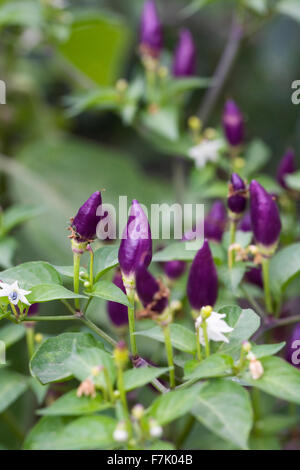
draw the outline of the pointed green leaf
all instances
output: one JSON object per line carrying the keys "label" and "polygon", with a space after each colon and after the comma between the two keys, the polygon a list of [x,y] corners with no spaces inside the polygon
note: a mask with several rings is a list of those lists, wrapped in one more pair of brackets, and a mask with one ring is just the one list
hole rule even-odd
{"label": "pointed green leaf", "polygon": [[161,375],[165,373],[170,369],[167,368],[144,367],[140,368],[128,370],[124,373],[124,385],[126,392],[143,386],[149,383]]}
{"label": "pointed green leaf", "polygon": [[90,296],[97,297],[110,301],[112,301],[126,305],[128,307],[132,306],[131,305],[127,297],[121,289],[111,282],[105,280],[101,280],[94,285],[92,292],[88,292]]}
{"label": "pointed green leaf", "polygon": [[7,369],[0,369],[0,413],[10,406],[18,397],[24,393],[28,386],[28,382],[27,378],[18,373],[11,371]]}
{"label": "pointed green leaf", "polygon": [[40,261],[36,261],[32,262],[27,262],[1,272],[1,281],[8,283],[12,283],[17,280],[19,282],[19,286],[24,289],[29,290],[34,286],[42,283],[49,284],[61,284],[62,282],[60,276],[53,266],[48,263]]}
{"label": "pointed green leaf", "polygon": [[[170,325],[171,340],[173,347],[182,351],[193,354],[196,350],[196,336],[194,332],[183,326],[174,323]],[[147,330],[141,331],[134,333],[137,335],[148,337],[164,343],[165,341],[164,335],[162,329],[158,326]]]}
{"label": "pointed green leaf", "polygon": [[54,284],[41,284],[32,287],[30,294],[26,296],[30,303],[37,303],[46,302],[54,300],[66,299],[81,298],[87,298],[86,296],[77,294],[71,291],[60,285]]}
{"label": "pointed green leaf", "polygon": [[93,414],[108,408],[112,405],[103,400],[103,399],[98,393],[96,397],[85,396],[77,397],[76,390],[72,390],[56,400],[52,403],[49,407],[38,410],[37,414],[41,415],[54,416],[75,416],[89,414]]}

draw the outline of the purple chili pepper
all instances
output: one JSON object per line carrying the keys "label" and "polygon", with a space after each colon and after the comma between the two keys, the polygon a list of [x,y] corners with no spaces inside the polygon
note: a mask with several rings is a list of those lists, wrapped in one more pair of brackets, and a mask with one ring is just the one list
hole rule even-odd
{"label": "purple chili pepper", "polygon": [[233,214],[240,215],[245,211],[247,201],[246,196],[246,186],[242,178],[238,174],[234,173],[231,176],[231,180],[229,186],[228,206],[229,209]]}
{"label": "purple chili pepper", "polygon": [[296,171],[295,160],[295,153],[292,149],[288,149],[282,158],[279,164],[277,174],[277,180],[280,185],[285,189],[287,189],[287,185],[285,181],[286,176],[295,172]]}
{"label": "purple chili pepper", "polygon": [[251,217],[250,212],[247,212],[240,221],[238,227],[239,230],[246,232],[252,231]]}
{"label": "purple chili pepper", "polygon": [[244,122],[242,114],[236,104],[233,100],[228,100],[225,105],[224,109],[222,122],[225,135],[228,142],[231,146],[237,146],[241,144],[243,140],[244,136]]}
{"label": "purple chili pepper", "polygon": [[77,237],[82,241],[86,241],[95,238],[97,225],[101,218],[100,214],[96,216],[98,207],[102,205],[102,200],[100,191],[95,191],[88,199],[80,208],[77,213],[72,222],[72,227],[76,233]]}
{"label": "purple chili pepper", "polygon": [[199,310],[204,306],[213,306],[216,302],[218,291],[218,282],[217,273],[211,252],[208,241],[205,240],[201,249],[197,253],[192,263],[189,274],[187,286],[187,293],[190,304],[194,310]]}
{"label": "purple chili pepper", "polygon": [[[125,305],[111,301],[107,301],[107,311],[111,321],[116,327],[120,327],[128,324],[128,309]],[[119,269],[115,273],[113,280],[113,283],[118,287],[126,294],[126,291],[123,282],[122,275]]]}
{"label": "purple chili pepper", "polygon": [[227,214],[226,209],[222,201],[216,201],[212,206],[210,210],[206,216],[204,222],[204,236],[209,240],[220,242],[222,239],[227,219]]}
{"label": "purple chili pepper", "polygon": [[148,220],[145,214],[137,200],[133,200],[131,206],[130,213],[127,224],[123,232],[118,255],[120,267],[123,274],[124,275],[129,277],[134,275],[139,263],[142,261],[145,267],[148,267],[152,258],[152,241],[150,228]]}
{"label": "purple chili pepper", "polygon": [[154,0],[146,0],[143,9],[141,18],[140,29],[140,43],[142,52],[151,56],[155,58],[159,56],[162,49],[163,43],[162,27]]}
{"label": "purple chili pepper", "polygon": [[164,271],[168,278],[171,279],[177,279],[182,276],[186,268],[186,264],[184,261],[180,260],[173,260],[164,263]]}
{"label": "purple chili pepper", "polygon": [[138,296],[144,307],[149,309],[157,313],[162,313],[168,305],[168,298],[164,296],[162,297],[158,296],[161,289],[161,287],[158,281],[152,275],[147,269],[143,263],[140,263],[136,271],[136,288]]}
{"label": "purple chili pepper", "polygon": [[179,42],[178,43],[175,52],[173,64],[173,75],[176,77],[185,77],[195,75],[196,69],[196,50],[192,35],[188,29],[182,29],[180,32]]}
{"label": "purple chili pepper", "polygon": [[257,286],[261,288],[263,288],[263,287],[262,269],[260,265],[259,267],[251,267],[245,274],[245,278],[247,281],[248,282]]}
{"label": "purple chili pepper", "polygon": [[288,341],[286,347],[286,360],[291,364],[300,369],[300,323],[296,324]]}

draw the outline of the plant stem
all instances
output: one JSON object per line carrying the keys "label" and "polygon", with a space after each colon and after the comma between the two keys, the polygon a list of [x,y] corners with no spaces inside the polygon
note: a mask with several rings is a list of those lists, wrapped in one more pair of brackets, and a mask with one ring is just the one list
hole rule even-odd
{"label": "plant stem", "polygon": [[202,324],[201,324],[203,331],[205,343],[205,352],[207,358],[210,354],[210,346],[207,331],[207,327],[206,320],[203,320]]}
{"label": "plant stem", "polygon": [[[80,262],[81,254],[77,253],[78,252],[73,252],[73,256],[74,274],[74,293],[79,294],[79,280],[80,266]],[[74,300],[75,308],[76,310],[80,310],[80,307],[79,298],[75,298]]]}
{"label": "plant stem", "polygon": [[79,317],[79,320],[84,324],[87,326],[99,336],[105,340],[114,347],[117,345],[117,342],[101,329],[88,319],[87,318]]}
{"label": "plant stem", "polygon": [[196,340],[197,356],[198,360],[200,361],[202,360],[202,356],[200,340],[199,334],[200,326],[196,328]]}
{"label": "plant stem", "polygon": [[188,436],[194,425],[195,421],[195,420],[194,416],[190,415],[189,415],[181,433],[179,435],[176,441],[176,449],[181,449],[182,445]]}
{"label": "plant stem", "polygon": [[264,311],[258,303],[247,291],[247,289],[242,286],[240,286],[240,289],[243,294],[252,306],[256,312],[257,313],[259,314],[261,318],[263,318],[265,317],[265,313]]}
{"label": "plant stem", "polygon": [[135,290],[134,288],[130,288],[127,293],[127,296],[129,301],[132,306],[133,307],[128,307],[128,312],[129,330],[130,338],[131,352],[133,356],[137,356],[138,354],[135,335],[135,304],[134,300],[135,294]]}
{"label": "plant stem", "polygon": [[[70,320],[73,321],[80,320],[80,318],[76,316],[72,315],[52,316],[44,316],[32,315],[34,316],[30,317],[30,322],[37,321],[66,321]],[[26,318],[22,321],[28,322],[28,318]]]}
{"label": "plant stem", "polygon": [[269,258],[263,257],[262,264],[263,283],[264,287],[265,299],[265,303],[267,312],[272,313],[272,301],[270,288],[269,269]]}
{"label": "plant stem", "polygon": [[172,390],[175,386],[175,374],[173,356],[173,352],[170,334],[170,328],[169,324],[162,326],[162,327],[165,339],[165,344],[168,363],[168,365],[170,369],[169,373],[170,381],[170,387]]}
{"label": "plant stem", "polygon": [[34,327],[32,326],[26,328],[26,338],[28,354],[29,360],[30,360],[33,355],[34,351]]}
{"label": "plant stem", "polygon": [[230,247],[235,243],[236,231],[236,221],[232,220],[230,222],[230,242],[228,252],[228,265],[229,269],[232,269],[234,262],[234,250]]}
{"label": "plant stem", "polygon": [[16,308],[14,304],[10,302],[10,306],[16,319],[18,319],[18,314]]}
{"label": "plant stem", "polygon": [[93,275],[94,257],[94,253],[90,245],[88,250],[90,253],[90,271],[89,276],[90,288],[94,287],[93,286],[93,280],[94,276]]}
{"label": "plant stem", "polygon": [[103,371],[107,387],[110,399],[113,404],[115,400],[114,392],[111,380],[108,372],[106,367],[104,367]]}
{"label": "plant stem", "polygon": [[124,384],[123,371],[121,366],[118,366],[118,372],[117,379],[118,389],[120,393],[121,402],[123,407],[123,411],[127,425],[129,435],[132,435],[132,429],[131,422],[130,420],[128,407],[126,394]]}

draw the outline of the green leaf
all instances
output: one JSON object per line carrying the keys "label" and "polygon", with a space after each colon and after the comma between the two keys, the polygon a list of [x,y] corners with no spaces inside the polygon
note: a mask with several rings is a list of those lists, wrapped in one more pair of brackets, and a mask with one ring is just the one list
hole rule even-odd
{"label": "green leaf", "polygon": [[42,283],[49,284],[61,284],[61,279],[59,275],[55,269],[48,263],[40,261],[35,261],[33,262],[27,262],[1,272],[1,281],[8,283],[12,283],[17,280],[19,282],[19,286],[24,289],[29,290],[34,286],[38,285]]}
{"label": "green leaf", "polygon": [[5,238],[0,239],[0,265],[5,268],[8,268],[12,266],[12,261],[17,247],[17,243],[15,239],[9,237],[5,237]]}
{"label": "green leaf", "polygon": [[23,338],[25,334],[25,330],[24,326],[18,325],[11,323],[9,323],[0,329],[0,341],[2,341],[5,343],[5,347],[6,349]]}
{"label": "green leaf", "polygon": [[218,377],[222,377],[232,373],[232,368],[234,364],[233,360],[229,355],[214,354],[200,362],[194,360],[186,363],[184,367],[184,371],[185,375],[184,378],[185,380],[198,379]]}
{"label": "green leaf", "polygon": [[5,369],[0,369],[0,414],[13,403],[18,397],[24,393],[28,386],[28,382],[27,378],[18,373]]}
{"label": "green leaf", "polygon": [[233,331],[226,335],[230,343],[222,343],[217,351],[237,357],[239,356],[241,345],[242,342],[249,339],[260,326],[260,318],[253,310],[249,309],[242,309],[237,306],[225,306],[220,309],[218,313],[224,313],[227,315],[224,319],[233,329]]}
{"label": "green leaf", "polygon": [[100,278],[102,276],[108,271],[114,267],[118,265],[118,254],[119,246],[105,246],[100,248],[95,252],[94,257],[94,270],[95,282],[97,282]]}
{"label": "green leaf", "polygon": [[287,286],[300,272],[300,243],[295,243],[286,247],[285,247],[278,252],[271,258],[270,265],[270,279],[271,287],[274,292],[283,292]]}
{"label": "green leaf", "polygon": [[255,426],[255,430],[260,434],[266,435],[267,434],[275,435],[284,430],[294,427],[298,424],[300,419],[299,416],[287,416],[283,414],[273,414],[262,418],[256,422]]}
{"label": "green leaf", "polygon": [[247,444],[249,433],[252,427],[252,410],[249,395],[245,389],[238,384],[229,380],[223,379],[215,379],[209,382],[206,382],[199,392],[193,399],[194,405],[191,413],[207,428],[222,438],[231,442],[243,449],[249,448]]}
{"label": "green leaf", "polygon": [[[192,354],[196,352],[196,338],[195,333],[183,326],[174,323],[170,325],[171,340],[173,347],[182,351]],[[158,326],[147,330],[141,331],[134,333],[137,335],[148,337],[164,343],[165,341],[164,335],[162,329]]]}
{"label": "green leaf", "polygon": [[285,181],[290,189],[297,190],[295,191],[300,191],[300,171],[295,172],[295,173],[288,175],[285,176]]}
{"label": "green leaf", "polygon": [[188,413],[190,409],[194,406],[195,402],[195,398],[201,389],[204,384],[198,384],[194,386],[184,390],[172,391],[162,395],[153,402],[148,411],[147,414],[151,417],[158,421],[159,424],[164,425]]}
{"label": "green leaf", "polygon": [[190,91],[201,88],[205,88],[209,86],[212,80],[208,78],[194,77],[190,77],[188,78],[181,78],[170,80],[167,84],[167,88],[165,94],[167,98],[171,98],[187,91]]}
{"label": "green leaf", "polygon": [[21,2],[16,0],[4,3],[0,8],[0,25],[13,25],[33,27],[38,27],[42,22],[42,10],[41,5],[36,3],[35,1],[25,0]]}
{"label": "green leaf", "polygon": [[35,395],[37,401],[40,406],[43,402],[49,389],[49,385],[42,385],[36,378],[32,377],[30,377],[29,380],[29,385],[31,389]]}
{"label": "green leaf", "polygon": [[141,368],[127,370],[124,374],[124,385],[126,392],[143,386],[149,383],[161,375],[167,372],[170,369],[166,368],[145,367]]}
{"label": "green leaf", "polygon": [[32,218],[37,216],[43,212],[43,208],[31,205],[25,205],[19,204],[11,207],[6,210],[3,215],[3,227],[4,233],[7,233],[17,226],[31,219]]}
{"label": "green leaf", "polygon": [[94,284],[92,291],[87,294],[92,296],[101,298],[109,301],[113,301],[122,304],[127,305],[125,306],[130,307],[131,305],[127,297],[121,289],[111,282],[104,280],[102,280]]}
{"label": "green leaf", "polygon": [[265,15],[267,12],[268,14],[268,7],[267,0],[245,0],[245,6],[247,7],[251,10],[260,15]]}
{"label": "green leaf", "polygon": [[108,416],[85,416],[69,422],[60,417],[55,417],[45,416],[33,427],[27,436],[24,445],[24,449],[29,450],[73,450],[96,449],[105,449],[109,448],[114,444],[113,437],[113,432],[117,423],[114,419]]}
{"label": "green leaf", "polygon": [[277,354],[285,345],[287,343],[283,342],[280,342],[282,343],[273,344],[269,344],[257,345],[253,344],[251,350],[258,360],[260,358]]}
{"label": "green leaf", "polygon": [[160,440],[151,444],[150,446],[146,447],[146,450],[175,450],[175,446],[171,442],[161,441]]}
{"label": "green leaf", "polygon": [[278,4],[277,2],[276,8],[278,12],[289,16],[295,20],[300,21],[300,5],[298,1],[299,0],[281,0]]}
{"label": "green leaf", "polygon": [[176,141],[179,137],[179,120],[178,107],[173,105],[168,105],[170,106],[160,107],[153,113],[146,111],[141,114],[142,123],[151,131],[168,139],[172,141]]}
{"label": "green leaf", "polygon": [[219,272],[220,277],[223,283],[227,288],[230,291],[237,295],[238,291],[237,292],[238,287],[243,279],[246,270],[246,266],[245,263],[235,263],[237,264],[230,269],[226,266],[222,266]]}
{"label": "green leaf", "polygon": [[83,333],[64,333],[55,337],[46,339],[35,352],[30,363],[31,374],[38,379],[43,384],[60,381],[71,378],[72,374],[68,362],[69,358],[76,347],[93,347],[103,349],[102,343],[96,340],[91,334]]}
{"label": "green leaf", "polygon": [[242,171],[243,175],[249,177],[263,168],[266,164],[270,158],[271,154],[269,147],[262,141],[258,139],[255,139],[248,145],[245,156],[245,160],[246,164]]}
{"label": "green leaf", "polygon": [[[73,279],[74,275],[74,269],[73,265],[69,266],[55,266],[57,265],[53,266],[59,274],[65,277]],[[80,268],[80,272],[82,272],[87,273],[87,269],[82,266]]]}
{"label": "green leaf", "polygon": [[59,45],[60,51],[66,59],[70,62],[82,73],[88,77],[94,82],[102,86],[112,85],[119,74],[121,65],[125,59],[129,41],[129,31],[124,21],[119,17],[111,13],[107,14],[95,10],[93,11],[86,8],[78,12],[71,26],[70,33],[67,40]]}
{"label": "green leaf", "polygon": [[54,300],[64,299],[83,298],[87,298],[86,296],[77,294],[71,291],[60,285],[54,284],[39,284],[41,285],[36,285],[31,288],[31,293],[26,297],[30,303],[42,302],[46,302]]}
{"label": "green leaf", "polygon": [[72,390],[56,400],[48,407],[37,411],[37,414],[41,415],[54,416],[76,416],[80,415],[93,414],[105,409],[111,407],[111,404],[104,402],[103,398],[99,394],[94,398],[87,396],[77,397],[76,390]]}
{"label": "green leaf", "polygon": [[105,377],[103,371],[99,371],[97,375],[94,374],[95,369],[99,367],[103,367],[107,370],[111,383],[113,384],[116,377],[116,371],[114,362],[111,356],[103,350],[96,347],[76,345],[74,344],[72,352],[67,361],[66,365],[72,373],[79,381],[83,381],[92,375],[95,384],[101,388],[107,388]]}
{"label": "green leaf", "polygon": [[68,110],[68,116],[72,117],[88,109],[93,108],[105,110],[110,109],[118,109],[119,105],[119,95],[116,88],[104,87],[103,88],[90,91],[86,93],[78,95],[72,96],[66,100],[66,104],[70,106]]}
{"label": "green leaf", "polygon": [[269,394],[287,401],[300,404],[300,371],[279,357],[266,357],[261,359],[264,370],[263,376],[257,380],[252,379],[249,371],[245,372],[242,377],[245,382],[260,389]]}

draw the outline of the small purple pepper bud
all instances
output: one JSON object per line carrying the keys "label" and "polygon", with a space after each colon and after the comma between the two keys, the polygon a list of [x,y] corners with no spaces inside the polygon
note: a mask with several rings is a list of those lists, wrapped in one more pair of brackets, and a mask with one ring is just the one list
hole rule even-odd
{"label": "small purple pepper bud", "polygon": [[101,216],[97,215],[97,211],[98,207],[102,205],[102,200],[100,191],[96,191],[91,195],[85,203],[81,206],[73,220],[71,220],[72,227],[75,232],[75,237],[80,241],[89,241],[95,238],[97,225],[101,218]]}
{"label": "small purple pepper bud", "polygon": [[177,45],[174,57],[173,66],[173,75],[176,77],[185,77],[195,75],[196,69],[196,50],[192,35],[188,29],[181,29],[180,34],[179,41]]}
{"label": "small purple pepper bud", "polygon": [[123,274],[128,277],[134,276],[136,270],[141,261],[142,261],[145,267],[148,267],[152,258],[152,241],[150,228],[148,220],[142,208],[137,200],[133,200],[132,203],[129,216],[128,221],[123,233],[118,255],[120,267]]}
{"label": "small purple pepper bud", "polygon": [[174,280],[180,278],[184,272],[186,268],[186,264],[184,261],[180,260],[173,260],[165,263],[164,264],[164,271],[168,278]]}
{"label": "small purple pepper bud", "polygon": [[251,217],[250,212],[247,212],[240,221],[239,226],[238,224],[238,229],[244,232],[247,232],[252,231]]}
{"label": "small purple pepper bud", "polygon": [[293,150],[292,149],[288,149],[280,161],[277,173],[277,180],[280,185],[285,189],[289,188],[288,187],[285,181],[286,176],[295,172],[296,171],[295,162],[295,154]]}
{"label": "small purple pepper bud", "polygon": [[206,305],[212,306],[215,304],[218,292],[218,283],[217,272],[210,249],[208,241],[205,240],[201,249],[197,253],[192,263],[189,274],[187,286],[187,293],[190,304],[194,310],[199,310]]}
{"label": "small purple pepper bud", "polygon": [[[128,324],[128,309],[125,305],[117,303],[118,302],[108,301],[107,304],[107,311],[111,321],[116,327],[120,327]],[[118,287],[126,294],[125,288],[123,283],[121,271],[117,270],[115,274],[113,279],[113,283]]]}
{"label": "small purple pepper bud", "polygon": [[[29,308],[27,313],[27,317],[31,317],[37,314],[39,310],[39,303],[33,303],[35,304],[31,304]],[[35,326],[35,322],[29,322],[25,321],[24,324],[26,328],[30,328]],[[19,311],[18,307],[17,308]]]}
{"label": "small purple pepper bud", "polygon": [[242,179],[238,174],[234,173],[231,176],[231,181],[229,184],[229,193],[227,203],[228,201],[228,207],[235,219],[240,217],[245,210],[247,201],[246,199],[247,195],[246,185]]}
{"label": "small purple pepper bud", "polygon": [[300,369],[300,323],[296,324],[288,341],[286,347],[286,360],[292,365]]}
{"label": "small purple pepper bud", "polygon": [[250,206],[251,220],[254,236],[257,243],[260,247],[263,253],[270,255],[275,251],[279,239],[281,228],[281,223],[278,208],[273,198],[257,181],[253,180],[250,185]]}
{"label": "small purple pepper bud", "polygon": [[232,100],[228,100],[225,105],[223,115],[223,127],[226,138],[229,144],[234,147],[239,145],[242,143],[244,136],[244,122],[243,117],[236,103]]}
{"label": "small purple pepper bud", "polygon": [[154,312],[159,314],[164,311],[168,304],[168,298],[165,294],[168,292],[163,289],[161,284],[157,281],[147,269],[143,263],[140,263],[136,271],[136,289],[140,300],[145,308],[149,311]]}
{"label": "small purple pepper bud", "polygon": [[144,4],[143,10],[141,18],[140,31],[140,47],[143,54],[152,56],[153,58],[157,58],[160,54],[163,44],[162,27],[154,0],[146,0]]}
{"label": "small purple pepper bud", "polygon": [[222,201],[216,201],[212,206],[210,210],[206,216],[204,222],[204,232],[205,238],[212,241],[219,242],[222,240],[223,235],[227,219],[227,214],[226,209]]}
{"label": "small purple pepper bud", "polygon": [[248,270],[245,274],[245,277],[246,281],[257,286],[261,288],[263,288],[263,287],[262,269],[260,265],[259,267],[253,267]]}

